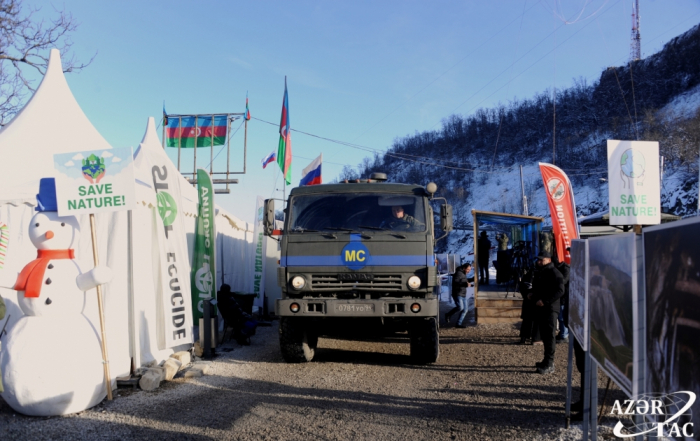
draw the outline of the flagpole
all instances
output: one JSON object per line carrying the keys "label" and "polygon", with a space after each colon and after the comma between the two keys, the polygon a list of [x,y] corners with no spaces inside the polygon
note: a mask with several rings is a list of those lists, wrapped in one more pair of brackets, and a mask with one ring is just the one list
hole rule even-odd
{"label": "flagpole", "polygon": [[195,134],[194,141],[194,159],[193,180],[193,185],[195,185],[197,180],[196,178],[197,170],[196,162],[197,158],[197,137],[198,119],[198,115],[195,115],[195,119],[194,134]]}
{"label": "flagpole", "polygon": [[214,154],[213,156],[214,150],[214,115],[212,115],[211,120],[211,143],[210,164],[210,177],[213,173],[213,160]]}
{"label": "flagpole", "polygon": [[[228,178],[229,180],[230,160],[230,140],[231,120],[230,115],[227,115],[227,135],[226,139],[227,145],[227,154],[226,177],[226,181],[227,179],[226,187],[227,191],[229,189],[229,185]],[[244,175],[245,173],[245,167],[244,169]]]}
{"label": "flagpole", "polygon": [[178,131],[178,173],[180,170],[180,165],[181,149],[181,145],[182,125],[182,118],[180,117],[177,119],[179,120]]}

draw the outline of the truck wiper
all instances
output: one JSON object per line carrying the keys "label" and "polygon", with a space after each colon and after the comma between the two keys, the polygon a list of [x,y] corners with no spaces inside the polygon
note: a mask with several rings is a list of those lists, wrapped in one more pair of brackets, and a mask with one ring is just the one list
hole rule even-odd
{"label": "truck wiper", "polygon": [[357,227],[360,228],[364,228],[374,230],[385,231],[388,229],[380,227],[368,226],[361,225]]}
{"label": "truck wiper", "polygon": [[318,230],[310,229],[306,229],[302,227],[298,226],[291,231],[296,232],[301,232],[299,233],[309,232],[318,232]]}
{"label": "truck wiper", "polygon": [[399,233],[394,232],[390,234],[392,235],[399,238],[404,239],[405,239],[408,237],[404,235]]}
{"label": "truck wiper", "polygon": [[328,230],[343,231],[351,232],[355,231],[353,229],[338,227],[325,227],[324,230]]}

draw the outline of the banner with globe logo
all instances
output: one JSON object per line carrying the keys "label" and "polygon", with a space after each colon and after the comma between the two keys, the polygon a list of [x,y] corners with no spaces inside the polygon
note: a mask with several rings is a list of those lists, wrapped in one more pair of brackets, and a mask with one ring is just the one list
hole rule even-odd
{"label": "banner with globe logo", "polygon": [[610,225],[655,225],[660,223],[660,185],[659,152],[658,142],[607,140]]}

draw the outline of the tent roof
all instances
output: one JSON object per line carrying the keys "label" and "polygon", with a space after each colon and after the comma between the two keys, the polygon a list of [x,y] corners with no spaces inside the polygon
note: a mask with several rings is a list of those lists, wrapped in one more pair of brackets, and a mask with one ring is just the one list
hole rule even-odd
{"label": "tent roof", "polygon": [[475,217],[477,224],[512,225],[526,225],[540,223],[544,220],[540,217],[519,215],[482,211],[472,210],[472,213]]}
{"label": "tent roof", "polygon": [[[578,220],[579,225],[584,226],[609,226],[609,210],[604,211],[587,216],[581,217]],[[660,216],[661,218],[661,223],[664,223],[679,220],[682,218],[676,215],[671,214],[662,212]]]}
{"label": "tent roof", "polygon": [[2,169],[0,176],[0,204],[36,204],[35,198],[39,188],[38,181],[44,177],[55,177],[53,154],[85,150],[111,149],[110,145],[95,128],[86,116],[75,99],[63,74],[59,51],[52,48],[46,73],[41,83],[31,98],[17,115],[0,132],[0,162]]}
{"label": "tent roof", "polygon": [[135,177],[136,183],[136,196],[138,201],[144,205],[149,206],[157,206],[155,192],[153,188],[153,180],[151,166],[144,153],[147,151],[153,154],[163,157],[168,165],[169,169],[177,173],[183,179],[180,183],[180,191],[182,199],[182,207],[185,215],[196,216],[197,214],[198,194],[196,188],[191,185],[179,172],[165,152],[158,138],[155,126],[155,121],[153,117],[149,117],[143,139],[139,145],[134,151]]}

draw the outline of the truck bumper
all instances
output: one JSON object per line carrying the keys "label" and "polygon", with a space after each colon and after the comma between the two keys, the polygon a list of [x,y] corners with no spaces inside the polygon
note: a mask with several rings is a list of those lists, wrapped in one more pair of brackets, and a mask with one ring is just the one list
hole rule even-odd
{"label": "truck bumper", "polygon": [[[380,317],[403,318],[437,317],[438,312],[438,299],[355,299],[351,300],[319,299],[277,299],[276,304],[276,315],[290,317]],[[421,308],[418,312],[413,312],[412,305],[417,305]],[[292,304],[298,305],[297,313],[292,311]]]}

